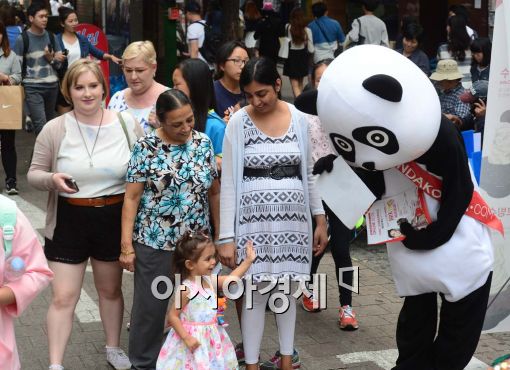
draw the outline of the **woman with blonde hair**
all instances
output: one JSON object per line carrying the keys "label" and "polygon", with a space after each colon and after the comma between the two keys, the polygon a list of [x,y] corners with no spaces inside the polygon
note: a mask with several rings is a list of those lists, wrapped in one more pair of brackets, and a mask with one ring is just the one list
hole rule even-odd
{"label": "woman with blonde hair", "polygon": [[125,189],[125,179],[132,145],[144,132],[131,115],[118,113],[101,108],[108,91],[107,82],[95,61],[80,59],[71,65],[65,74],[62,84],[63,97],[72,105],[73,110],[48,122],[37,137],[28,176],[29,183],[36,188],[48,192],[48,197],[45,236],[45,255],[54,274],[52,285],[52,298],[47,316],[50,369],[61,370],[65,351],[72,329],[74,312],[79,299],[86,267],[90,257],[96,289],[99,297],[99,308],[106,339],[106,360],[116,369],[129,369],[131,365],[124,351],[119,348],[120,332],[122,326],[124,303],[121,287],[122,283],[122,270],[118,262],[120,250],[121,214]]}
{"label": "woman with blonde hair", "polygon": [[128,45],[122,56],[122,67],[128,86],[126,89],[120,91],[113,95],[107,108],[119,112],[128,111],[139,121],[146,134],[149,133],[159,127],[155,112],[155,103],[160,94],[170,88],[159,83],[154,80],[156,74],[157,64],[157,56],[154,46],[151,41],[137,41]]}

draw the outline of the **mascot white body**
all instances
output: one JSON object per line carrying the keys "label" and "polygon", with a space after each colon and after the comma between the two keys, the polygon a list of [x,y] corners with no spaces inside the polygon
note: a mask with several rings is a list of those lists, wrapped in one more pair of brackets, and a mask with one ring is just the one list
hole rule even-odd
{"label": "mascot white body", "polygon": [[[379,184],[365,181],[375,194],[382,197],[393,196],[417,185],[394,167],[413,161],[428,173],[442,180],[442,195],[440,200],[425,195],[432,221],[424,230],[414,230],[408,223],[400,228],[407,238],[402,242],[389,243],[387,249],[393,275],[399,295],[407,298],[398,322],[397,339],[400,354],[395,369],[463,369],[473,354],[480,335],[486,307],[493,261],[493,252],[487,226],[464,213],[469,205],[475,188],[468,165],[461,137],[452,123],[442,116],[438,96],[427,76],[412,62],[400,54],[385,47],[366,45],[349,49],[334,60],[323,75],[317,92],[306,94],[296,100],[296,107],[308,113],[317,114],[335,149],[351,166],[366,169],[368,173],[382,175]],[[436,338],[437,312],[437,292],[442,294],[443,301],[439,333]],[[471,306],[473,317],[466,317],[466,305]],[[472,326],[464,331],[458,329],[459,325]]]}

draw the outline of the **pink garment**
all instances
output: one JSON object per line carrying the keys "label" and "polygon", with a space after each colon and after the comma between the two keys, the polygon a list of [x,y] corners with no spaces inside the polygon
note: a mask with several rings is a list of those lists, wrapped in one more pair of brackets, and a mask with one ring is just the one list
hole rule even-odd
{"label": "pink garment", "polygon": [[306,115],[309,125],[310,139],[312,146],[311,150],[312,154],[312,158],[314,163],[320,158],[324,157],[330,154],[338,155],[333,148],[331,143],[323,128],[318,116],[310,115]]}
{"label": "pink garment", "polygon": [[6,286],[12,289],[16,298],[16,302],[7,306],[0,306],[0,366],[2,369],[17,370],[21,368],[15,339],[14,321],[49,283],[53,277],[53,273],[49,268],[40,243],[37,238],[36,233],[28,220],[22,212],[18,210],[14,236],[12,243],[13,247],[12,255],[21,257],[25,261],[26,271],[18,280],[4,283],[5,252],[3,246],[3,235],[0,227],[0,287]]}

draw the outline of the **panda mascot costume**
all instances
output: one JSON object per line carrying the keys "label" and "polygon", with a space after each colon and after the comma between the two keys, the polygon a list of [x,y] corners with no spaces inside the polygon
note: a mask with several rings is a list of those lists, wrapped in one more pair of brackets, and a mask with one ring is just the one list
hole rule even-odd
{"label": "panda mascot costume", "polygon": [[[442,115],[437,93],[426,75],[412,62],[397,52],[381,46],[363,45],[347,50],[334,60],[324,73],[317,91],[306,92],[296,99],[296,107],[306,113],[318,115],[336,150],[357,173],[376,196],[383,198],[393,196],[417,186],[423,189],[432,221],[425,229],[416,230],[408,223],[401,223],[401,231],[405,236],[404,241],[387,244],[388,255],[398,294],[406,298],[398,319],[396,337],[399,354],[395,369],[417,370],[422,369],[461,370],[468,364],[478,344],[487,306],[492,274],[493,256],[489,227],[501,229],[501,222],[490,212],[477,212],[488,207],[476,191],[461,136],[454,125]],[[331,171],[335,157],[331,155],[317,161],[315,172]],[[442,300],[438,319],[437,294]],[[355,193],[338,196],[355,197]]]}

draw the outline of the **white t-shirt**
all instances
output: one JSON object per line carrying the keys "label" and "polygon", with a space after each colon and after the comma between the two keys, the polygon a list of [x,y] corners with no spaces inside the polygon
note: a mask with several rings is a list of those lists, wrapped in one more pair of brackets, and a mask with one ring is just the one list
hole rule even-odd
{"label": "white t-shirt", "polygon": [[68,50],[69,52],[67,56],[68,63],[68,67],[70,67],[72,63],[80,59],[81,55],[80,45],[78,39],[72,44],[67,43],[64,39],[62,39],[64,46],[64,48]]}
{"label": "white t-shirt", "polygon": [[[90,198],[117,194],[125,192],[125,180],[127,168],[131,153],[125,133],[118,119],[110,123],[102,125],[92,156],[93,165],[91,168],[89,155],[94,145],[99,126],[93,126],[77,122],[72,114],[67,113],[65,119],[65,135],[60,148],[57,159],[57,172],[62,172],[72,175],[76,181],[80,191],[73,194],[62,193],[58,194],[65,197]],[[135,121],[128,113],[123,116],[130,139],[132,145],[136,139],[134,132]],[[78,128],[79,123],[83,139]],[[86,144],[86,150],[84,140]]]}
{"label": "white t-shirt", "polygon": [[[190,41],[197,40],[198,40],[198,46],[200,49],[203,45],[205,37],[205,22],[204,20],[200,20],[189,25],[187,31],[187,42],[189,45]],[[203,57],[199,51],[198,55],[201,60],[208,62]]]}

